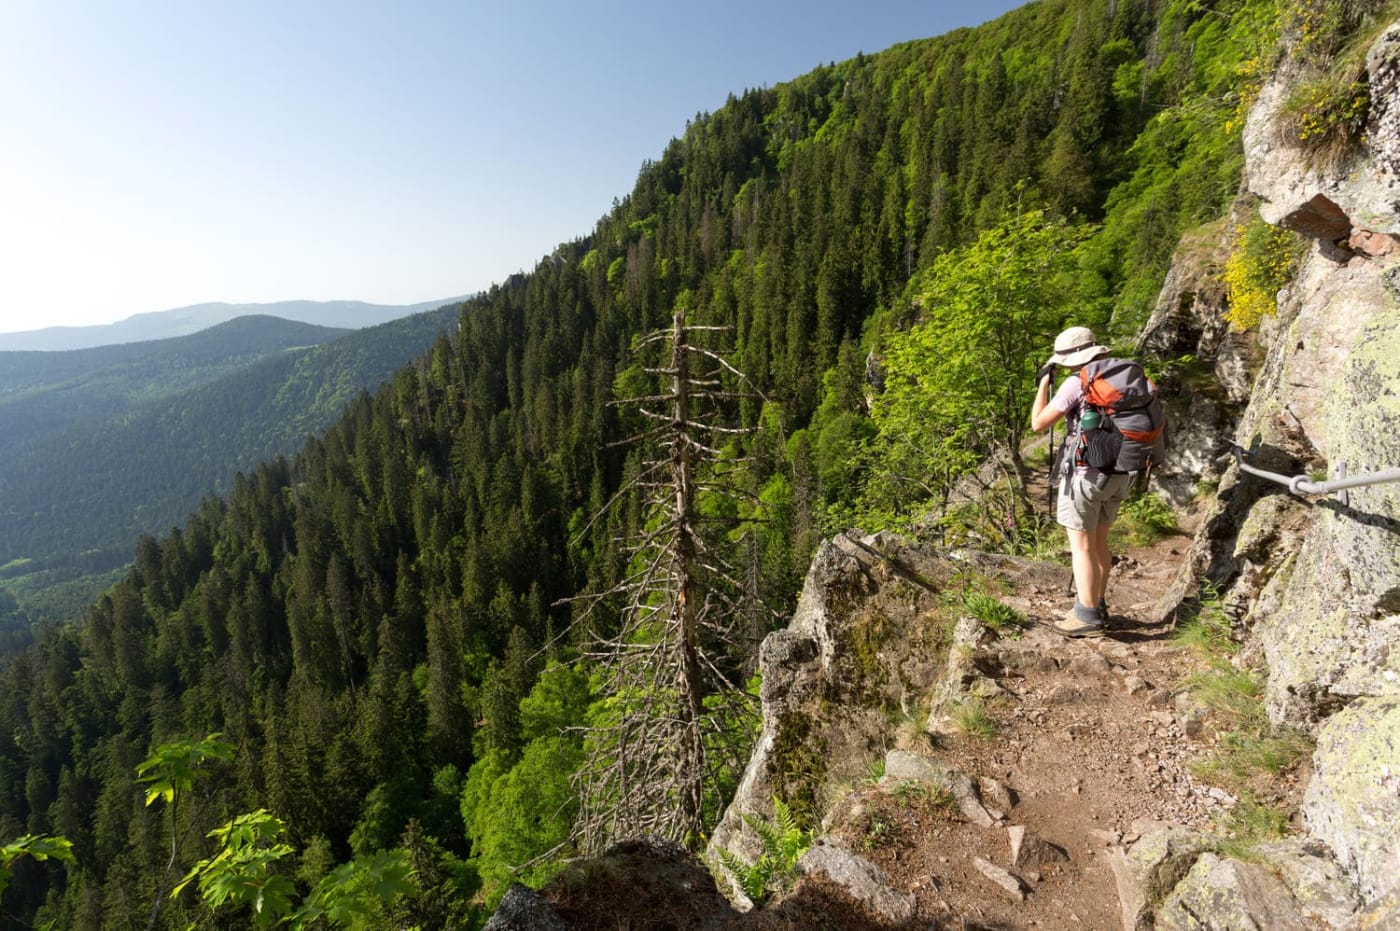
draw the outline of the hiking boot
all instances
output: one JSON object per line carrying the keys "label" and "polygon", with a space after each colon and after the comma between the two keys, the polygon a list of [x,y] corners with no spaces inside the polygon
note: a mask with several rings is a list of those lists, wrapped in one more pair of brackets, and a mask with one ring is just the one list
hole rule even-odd
{"label": "hiking boot", "polygon": [[1106,629],[1111,626],[1111,613],[1105,599],[1100,599],[1097,606],[1097,614],[1102,625]]}
{"label": "hiking boot", "polygon": [[1077,606],[1069,611],[1059,620],[1052,622],[1051,627],[1057,632],[1067,637],[1076,638],[1101,636],[1104,630],[1105,624],[1098,612],[1097,608],[1089,609]]}

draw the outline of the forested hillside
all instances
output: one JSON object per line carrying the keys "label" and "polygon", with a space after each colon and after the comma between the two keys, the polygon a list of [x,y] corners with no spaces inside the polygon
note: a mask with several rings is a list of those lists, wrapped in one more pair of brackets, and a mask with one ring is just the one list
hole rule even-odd
{"label": "forested hillside", "polygon": [[36,438],[55,434],[79,422],[118,414],[137,404],[176,394],[219,378],[264,357],[290,349],[316,345],[344,335],[348,330],[313,326],[271,317],[243,317],[187,337],[63,352],[0,352],[0,454]]}
{"label": "forested hillside", "polygon": [[0,603],[0,633],[22,638],[32,623],[72,618],[111,581],[104,573],[131,563],[133,542],[139,535],[162,533],[181,523],[203,496],[228,490],[237,471],[249,471],[268,458],[293,451],[335,421],[358,392],[376,388],[456,320],[456,305],[358,331],[334,331],[268,318],[241,318],[189,337],[63,353],[14,353],[6,378],[28,387],[0,412],[23,423],[52,414],[39,435],[27,443],[0,444],[0,582],[14,603]]}
{"label": "forested hillside", "polygon": [[[277,867],[303,891],[348,857],[403,846],[423,891],[398,917],[431,928],[467,921],[470,895],[491,903],[511,877],[536,880],[552,869],[549,859],[510,871],[567,839],[575,805],[569,778],[587,748],[571,725],[608,719],[580,653],[570,596],[605,589],[625,573],[621,545],[642,528],[635,491],[612,500],[641,458],[624,440],[644,426],[634,408],[613,401],[656,394],[658,361],[639,336],[667,324],[678,307],[692,324],[728,327],[715,341],[748,380],[722,412],[734,432],[719,451],[730,493],[701,498],[714,539],[777,618],[789,607],[818,535],[854,514],[891,522],[921,510],[987,456],[1016,457],[1014,430],[952,429],[937,434],[925,460],[908,459],[900,433],[927,401],[906,390],[906,407],[867,409],[866,394],[886,358],[895,383],[912,371],[969,371],[1022,418],[1033,375],[1053,334],[1070,318],[1124,339],[1145,316],[1182,230],[1220,216],[1238,188],[1240,91],[1280,28],[1279,9],[1267,2],[1040,0],[987,25],[821,68],[772,89],[750,91],[687,126],[593,230],[462,308],[459,324],[377,394],[360,396],[340,422],[292,458],[274,460],[239,478],[226,498],[206,500],[177,533],[141,540],[132,572],[71,627],[53,631],[0,673],[0,837],[51,831],[74,840],[74,866],[20,860],[5,912],[69,927],[124,928],[146,920],[171,874],[213,851],[202,835],[240,812],[265,808],[287,823],[290,865]],[[236,751],[191,789],[199,804],[144,806],[134,769],[160,745],[220,732]],[[191,887],[160,912],[165,926],[215,922]],[[928,407],[933,425],[982,424],[981,408]],[[936,338],[921,355],[908,353],[903,334],[934,322]],[[952,299],[971,271],[987,289],[977,303]],[[1025,355],[989,351],[1010,332]],[[185,846],[172,868],[172,835]]]}

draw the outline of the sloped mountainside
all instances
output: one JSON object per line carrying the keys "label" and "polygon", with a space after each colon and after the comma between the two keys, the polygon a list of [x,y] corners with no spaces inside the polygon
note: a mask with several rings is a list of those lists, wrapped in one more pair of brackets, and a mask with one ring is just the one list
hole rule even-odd
{"label": "sloped mountainside", "polygon": [[365,328],[460,302],[461,298],[446,298],[410,305],[379,305],[356,301],[287,301],[258,304],[207,303],[163,311],[141,313],[112,324],[88,326],[55,326],[23,332],[0,334],[0,351],[69,351],[155,340],[171,339],[193,334],[243,316],[274,316],[285,320],[332,328],[353,329]]}
{"label": "sloped mountainside", "polygon": [[[756,863],[767,849],[757,826],[780,818],[772,799],[782,797],[821,826],[788,891],[757,910],[736,881],[717,906],[711,880],[698,868],[669,886],[645,864],[685,862],[679,851],[636,844],[562,876],[538,894],[514,886],[489,928],[592,927],[649,916],[672,927],[1069,928],[1179,929],[1400,928],[1400,485],[1377,483],[1332,496],[1305,496],[1240,470],[1240,460],[1286,476],[1353,476],[1400,467],[1400,87],[1400,28],[1397,23],[1370,50],[1371,113],[1362,153],[1325,168],[1278,140],[1291,74],[1286,70],[1261,89],[1245,130],[1247,178],[1239,206],[1308,238],[1311,245],[1275,316],[1246,338],[1225,326],[1217,274],[1233,231],[1219,226],[1184,242],[1140,345],[1158,354],[1191,354],[1209,370],[1193,379],[1169,374],[1162,386],[1172,397],[1172,461],[1157,489],[1182,508],[1188,533],[1119,558],[1109,596],[1117,617],[1109,635],[1098,641],[1064,641],[1041,627],[995,634],[967,615],[945,624],[972,576],[991,582],[1028,618],[1045,620],[1064,604],[1068,572],[1059,564],[917,548],[891,537],[848,531],[819,548],[792,623],[764,640],[761,655],[764,730],[736,798],[709,843],[708,856]],[[1197,662],[1170,634],[1206,600],[1220,612],[1242,648],[1232,665],[1264,669],[1264,705],[1271,726],[1308,738],[1312,755],[1267,788],[1294,816],[1284,837],[1242,847],[1225,842],[1221,828],[1246,804],[1241,796],[1201,781],[1196,764],[1218,747],[1221,732],[1186,686]],[[996,735],[974,739],[956,717],[983,702],[995,710]]]}

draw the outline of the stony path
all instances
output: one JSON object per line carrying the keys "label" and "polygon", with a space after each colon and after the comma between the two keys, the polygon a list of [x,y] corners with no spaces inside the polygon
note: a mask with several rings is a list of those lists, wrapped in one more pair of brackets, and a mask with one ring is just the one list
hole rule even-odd
{"label": "stony path", "polygon": [[[1209,749],[1194,711],[1177,697],[1196,661],[1171,640],[1172,629],[1155,615],[1186,546],[1186,537],[1174,537],[1120,559],[1109,591],[1116,622],[1102,638],[1069,640],[1042,626],[1066,608],[1067,569],[1009,561],[996,573],[1011,589],[1004,600],[1038,623],[1014,639],[993,640],[976,648],[973,660],[1002,691],[986,704],[997,731],[983,738],[953,732],[904,740],[905,747],[977,779],[993,822],[983,826],[936,806],[920,805],[893,781],[857,789],[832,838],[885,870],[893,887],[914,896],[915,916],[905,927],[976,928],[1116,929],[1121,926],[1117,887],[1107,861],[1108,848],[1132,843],[1141,834],[1166,823],[1205,828],[1235,800],[1194,778],[1191,765]],[[1061,849],[1068,857],[1041,862],[1013,860],[1012,829]],[[1002,791],[1001,805],[986,800]]]}

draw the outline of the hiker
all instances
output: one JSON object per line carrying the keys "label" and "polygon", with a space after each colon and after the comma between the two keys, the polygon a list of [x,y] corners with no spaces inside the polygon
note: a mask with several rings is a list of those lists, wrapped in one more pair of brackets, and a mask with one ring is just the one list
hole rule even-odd
{"label": "hiker", "polygon": [[[1098,636],[1108,624],[1106,593],[1112,562],[1107,538],[1119,508],[1152,466],[1162,461],[1164,420],[1154,387],[1135,361],[1109,359],[1110,348],[1098,344],[1091,329],[1073,326],[1056,336],[1053,355],[1038,373],[1037,393],[1031,411],[1032,428],[1042,432],[1064,418],[1070,432],[1062,450],[1056,519],[1068,532],[1077,602],[1052,628],[1069,637]],[[1068,368],[1071,374],[1051,397],[1051,383],[1056,366]]]}

